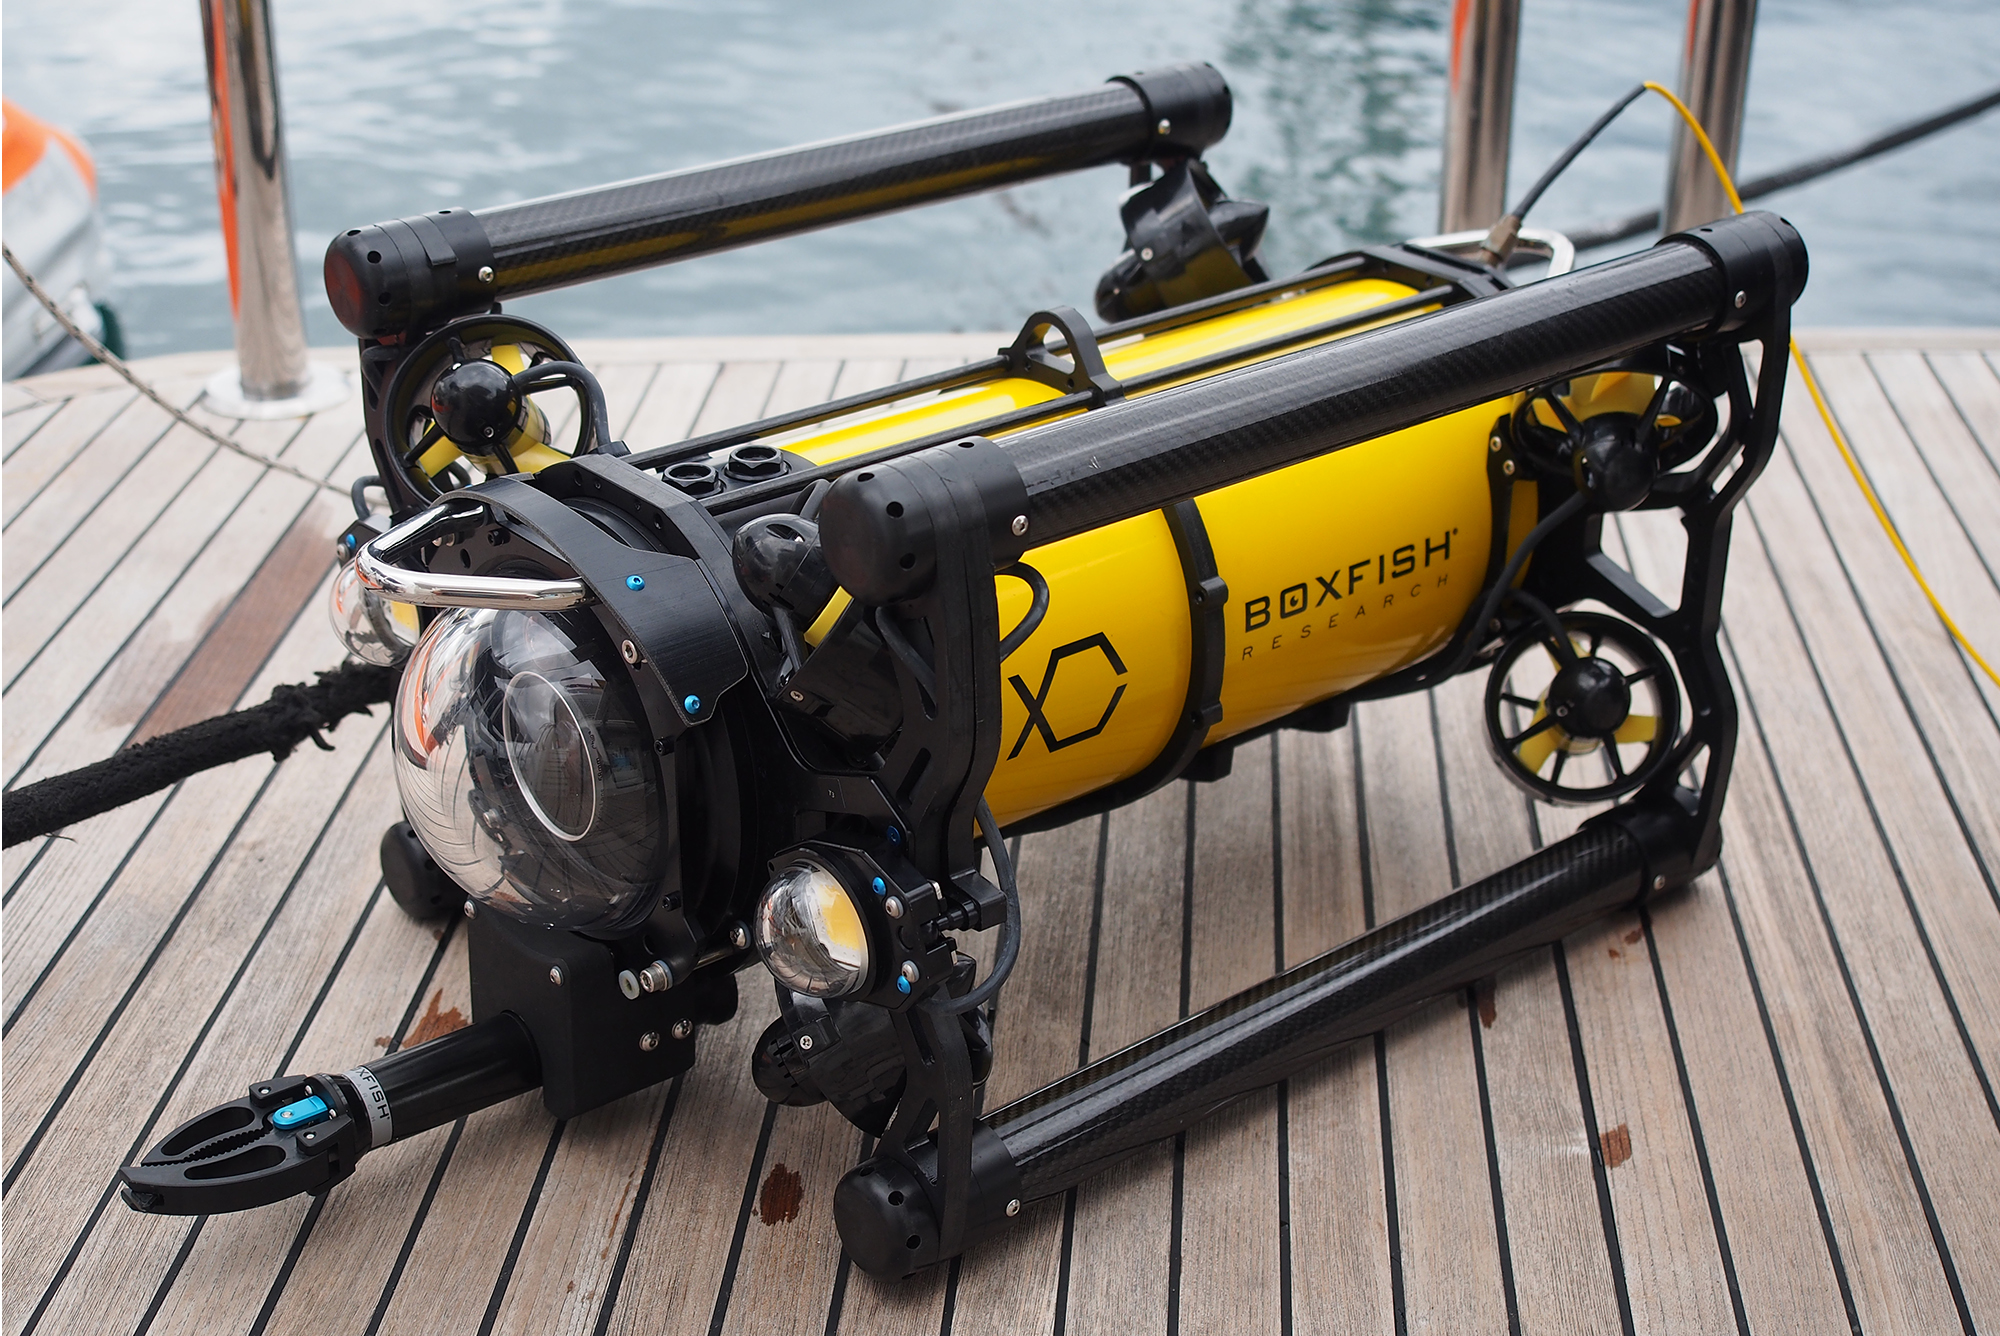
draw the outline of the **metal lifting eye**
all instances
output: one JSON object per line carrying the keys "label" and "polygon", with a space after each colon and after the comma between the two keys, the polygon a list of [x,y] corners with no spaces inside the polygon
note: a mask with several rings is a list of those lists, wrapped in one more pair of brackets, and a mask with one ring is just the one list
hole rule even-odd
{"label": "metal lifting eye", "polygon": [[1615,799],[1640,787],[1660,771],[1679,735],[1680,694],[1671,666],[1653,640],[1628,622],[1597,613],[1560,614],[1561,634],[1537,624],[1503,649],[1491,672],[1484,703],[1489,747],[1508,777],[1537,798],[1559,804],[1587,804]]}

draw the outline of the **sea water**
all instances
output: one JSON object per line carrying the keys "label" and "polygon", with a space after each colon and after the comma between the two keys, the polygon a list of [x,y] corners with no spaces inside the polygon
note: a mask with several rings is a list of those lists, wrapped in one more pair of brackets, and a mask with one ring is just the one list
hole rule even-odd
{"label": "sea water", "polygon": [[[1208,159],[1226,188],[1273,204],[1265,259],[1279,273],[1348,247],[1435,231],[1449,0],[1092,0],[1091,4],[740,0],[724,5],[626,0],[274,0],[299,265],[313,343],[344,342],[318,283],[323,246],[340,228],[452,205],[492,205],[1027,97],[1082,90],[1113,74],[1191,58],[1216,63],[1235,91],[1235,127]],[[514,307],[568,336],[1007,329],[1036,307],[1065,302],[1088,311],[1096,277],[1121,247],[1115,209],[1124,173],[1108,167],[528,299]],[[230,345],[231,327],[215,191],[199,10],[196,0],[69,0],[4,8],[4,88],[13,101],[84,136],[97,158],[115,301],[135,355]],[[1813,277],[1798,313],[1802,325],[2000,324],[2000,111],[1928,141],[1764,201],[1796,222],[1812,251]],[[1763,0],[1755,43],[1740,164],[1746,177],[1844,147],[2000,84],[2000,13],[1989,0],[1939,0],[1891,9],[1854,0]],[[1679,0],[1527,0],[1520,54],[1509,198],[1623,90],[1645,77],[1676,84],[1685,10]],[[1659,202],[1671,111],[1649,98],[1633,106],[1549,193],[1531,222],[1561,228],[1616,218]]]}

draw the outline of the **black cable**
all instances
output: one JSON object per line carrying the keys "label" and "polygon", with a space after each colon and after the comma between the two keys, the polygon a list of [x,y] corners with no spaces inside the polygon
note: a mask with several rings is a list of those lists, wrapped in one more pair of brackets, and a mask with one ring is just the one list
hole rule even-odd
{"label": "black cable", "polygon": [[363,475],[352,482],[349,494],[357,519],[367,519],[370,513],[365,496],[366,491],[371,488],[383,491],[383,484],[377,475]]}
{"label": "black cable", "polygon": [[[975,807],[979,826],[992,859],[1007,908],[1002,937],[986,979],[966,994],[954,999],[944,999],[932,1004],[945,1014],[960,1014],[988,1002],[1009,975],[1018,957],[1021,919],[1015,871],[997,822],[983,796]],[[874,616],[875,623],[892,652],[903,663],[934,703],[936,699],[935,675],[931,667],[902,632],[889,608],[877,607]]]}
{"label": "black cable", "polygon": [[1503,263],[1515,248],[1520,227],[1526,216],[1545,191],[1589,144],[1628,106],[1645,93],[1647,87],[1642,83],[1633,88],[1608,109],[1551,164],[1511,211],[1494,224],[1482,246],[1482,254],[1490,265]]}
{"label": "black cable", "polygon": [[1546,190],[1574,160],[1622,111],[1646,92],[1645,84],[1635,86],[1602,114],[1581,136],[1571,143],[1563,153],[1529,189],[1511,212],[1518,219],[1524,219]]}
{"label": "black cable", "polygon": [[932,668],[903,633],[891,609],[886,606],[875,608],[874,621],[878,631],[893,654],[910,672],[931,702],[935,703],[937,699],[935,676]]}
{"label": "black cable", "polygon": [[1040,626],[1048,611],[1051,592],[1045,579],[1035,568],[1019,560],[998,574],[1014,577],[1029,585],[1032,595],[1031,606],[1021,621],[999,644],[998,657],[1004,663]]}
{"label": "black cable", "polygon": [[267,702],[195,723],[121,751],[104,760],[10,791],[0,811],[1,843],[9,847],[103,813],[170,786],[197,773],[265,752],[281,761],[308,738],[323,749],[332,749],[320,734],[344,717],[393,700],[402,669],[352,661],[318,675],[315,685],[287,684],[274,687]]}
{"label": "black cable", "polygon": [[778,632],[780,646],[788,661],[780,675],[781,684],[804,666],[809,654],[800,631],[798,619],[790,610],[782,607],[773,607],[772,612],[773,620]]}
{"label": "black cable", "polygon": [[825,496],[832,486],[831,480],[822,478],[814,483],[803,496],[797,513],[801,519],[815,522],[820,511]]}
{"label": "black cable", "polygon": [[1513,583],[1540,542],[1551,532],[1585,508],[1586,499],[1580,491],[1573,494],[1542,519],[1520,543],[1480,604],[1477,615],[1465,624],[1470,628],[1458,652],[1449,663],[1431,671],[1422,663],[1360,687],[1349,693],[1348,699],[1367,700],[1403,693],[1456,675],[1469,663],[1477,647],[1485,641],[1488,627],[1502,600],[1512,592]]}
{"label": "black cable", "polygon": [[[1939,113],[1904,125],[1850,149],[1801,162],[1785,169],[1739,183],[1739,196],[1747,202],[1795,186],[1859,163],[1951,127],[2000,106],[2000,89],[1995,89]],[[1625,218],[1568,233],[1578,252],[1645,234],[1661,226],[1662,210],[1655,208],[1632,213]]]}
{"label": "black cable", "polygon": [[976,809],[980,830],[995,865],[995,872],[1005,901],[1006,913],[995,957],[984,980],[961,997],[942,999],[933,1004],[942,1013],[956,1015],[982,1006],[994,996],[1009,976],[1018,958],[1021,934],[1021,912],[1015,870],[996,821],[986,801],[982,796]]}

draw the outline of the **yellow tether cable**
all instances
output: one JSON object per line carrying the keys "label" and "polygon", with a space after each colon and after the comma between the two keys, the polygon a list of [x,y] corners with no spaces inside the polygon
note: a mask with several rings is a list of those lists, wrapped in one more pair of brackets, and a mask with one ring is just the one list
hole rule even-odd
{"label": "yellow tether cable", "polygon": [[[1868,480],[1830,410],[1795,338],[1790,341],[1790,355],[1831,437],[1854,480],[1901,559],[1951,637],[1996,686],[2000,686],[2000,675],[1965,636],[1931,587]],[[1702,149],[1736,213],[1742,213],[1745,208],[1729,172],[1698,119],[1676,94],[1657,82],[1648,81],[1642,86],[1666,99],[1673,106]]]}

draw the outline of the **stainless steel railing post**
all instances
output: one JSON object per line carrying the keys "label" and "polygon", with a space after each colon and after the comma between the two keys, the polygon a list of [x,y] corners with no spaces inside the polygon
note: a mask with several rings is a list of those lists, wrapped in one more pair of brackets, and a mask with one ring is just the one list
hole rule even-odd
{"label": "stainless steel railing post", "polygon": [[1488,228],[1504,214],[1519,33],[1520,0],[1456,0],[1452,16],[1450,60],[1438,231],[1442,232]]}
{"label": "stainless steel railing post", "polygon": [[310,365],[299,293],[284,137],[269,0],[200,0],[209,85],[219,200],[227,259],[238,362],[209,384],[206,405],[232,417],[298,416],[346,397],[345,376]]}
{"label": "stainless steel railing post", "polygon": [[[1690,0],[1680,80],[1680,95],[1707,132],[1725,166],[1734,174],[1740,139],[1757,4],[1755,0]],[[1695,137],[1676,121],[1663,212],[1664,232],[1672,233],[1725,216],[1730,210],[1727,199]]]}

